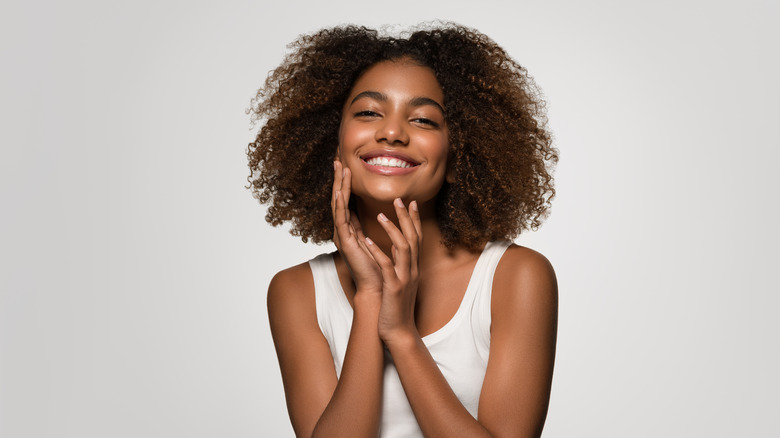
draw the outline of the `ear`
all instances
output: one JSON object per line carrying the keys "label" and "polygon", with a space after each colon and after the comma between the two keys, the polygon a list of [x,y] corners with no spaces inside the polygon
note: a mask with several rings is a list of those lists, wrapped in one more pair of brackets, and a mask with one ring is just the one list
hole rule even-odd
{"label": "ear", "polygon": [[446,172],[445,179],[447,183],[452,184],[455,182],[455,174],[454,169],[452,165],[452,161],[448,159]]}

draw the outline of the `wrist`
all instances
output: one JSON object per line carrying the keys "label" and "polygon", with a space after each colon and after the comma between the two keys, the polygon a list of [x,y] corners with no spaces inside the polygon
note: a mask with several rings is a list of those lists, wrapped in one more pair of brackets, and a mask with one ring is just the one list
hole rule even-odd
{"label": "wrist", "polygon": [[422,340],[415,327],[414,329],[397,329],[384,333],[380,333],[380,337],[389,350],[394,351],[415,348],[418,343],[422,343]]}
{"label": "wrist", "polygon": [[355,312],[369,311],[374,310],[378,313],[381,307],[381,294],[366,292],[357,291],[354,296],[353,300],[353,304]]}

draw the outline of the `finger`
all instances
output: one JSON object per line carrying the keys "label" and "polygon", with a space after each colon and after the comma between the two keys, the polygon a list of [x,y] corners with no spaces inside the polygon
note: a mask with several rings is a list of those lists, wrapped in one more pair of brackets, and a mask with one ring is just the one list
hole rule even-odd
{"label": "finger", "polygon": [[343,172],[342,165],[339,160],[334,160],[334,177],[332,189],[332,198],[331,203],[332,211],[335,217],[335,197],[336,191],[341,190],[343,177]]}
{"label": "finger", "polygon": [[405,207],[401,199],[397,197],[394,201],[395,212],[398,218],[400,227],[403,234],[410,246],[410,252],[411,260],[413,263],[417,260],[418,250],[418,231],[409,212]]}
{"label": "finger", "polygon": [[415,228],[417,232],[418,238],[418,244],[420,244],[422,240],[422,229],[420,216],[417,201],[412,201],[409,206],[409,213]]}
{"label": "finger", "polygon": [[392,261],[370,238],[366,237],[364,241],[369,252],[379,266],[382,273],[383,279],[386,282],[394,283],[397,278],[398,278]]}
{"label": "finger", "polygon": [[398,272],[409,272],[411,260],[410,253],[410,245],[403,233],[383,214],[381,212],[378,216],[378,221],[390,238],[393,245],[396,249],[394,264],[398,268]]}
{"label": "finger", "polygon": [[350,227],[354,232],[357,238],[357,240],[361,247],[369,256],[373,257],[367,247],[366,241],[366,237],[363,232],[362,226],[356,216],[352,215],[349,220],[350,220]]}
{"label": "finger", "polygon": [[344,196],[344,203],[347,209],[349,209],[349,204],[351,193],[351,169],[344,167],[343,169],[341,182],[342,186],[341,185],[341,190]]}
{"label": "finger", "polygon": [[372,261],[376,262],[373,255],[369,249],[368,244],[366,240],[367,238],[363,235],[358,235],[357,242],[360,247],[368,257],[370,257]]}
{"label": "finger", "polygon": [[356,232],[359,236],[363,236],[363,232],[361,224],[356,215],[350,215],[349,219],[350,223],[355,230]]}
{"label": "finger", "polygon": [[333,241],[337,248],[337,249],[341,250],[341,241],[338,230],[337,226],[336,213],[336,200],[337,192],[340,188],[341,184],[340,179],[341,172],[339,171],[340,163],[338,160],[334,160],[333,164],[334,168],[334,179],[332,187],[331,202],[331,209],[333,225],[334,229],[333,236]]}
{"label": "finger", "polygon": [[334,224],[336,231],[341,242],[343,244],[345,240],[349,239],[351,235],[346,217],[345,209],[343,203],[343,197],[340,190],[336,190],[334,195],[335,201]]}

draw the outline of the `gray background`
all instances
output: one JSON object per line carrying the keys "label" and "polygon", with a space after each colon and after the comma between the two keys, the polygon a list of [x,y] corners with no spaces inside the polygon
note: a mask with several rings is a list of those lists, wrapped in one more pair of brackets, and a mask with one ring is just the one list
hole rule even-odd
{"label": "gray background", "polygon": [[304,2],[230,1],[212,5],[181,1],[98,2],[10,2],[0,7],[0,45],[2,49],[0,195],[0,437],[210,437],[291,436],[265,309],[265,291],[272,273],[332,248],[307,245],[264,223],[264,211],[245,189],[245,145],[254,137],[243,109],[295,36],[339,23],[407,25],[440,17],[479,28],[502,45],[533,74],[549,100],[550,120],[562,158],[556,174],[558,192],[550,219],[542,229],[517,240],[546,254],[558,271],[561,299],[558,359],[545,437],[778,436],[778,303],[778,177],[780,100],[778,51],[780,7],[776,1],[600,1],[492,2],[482,1]]}

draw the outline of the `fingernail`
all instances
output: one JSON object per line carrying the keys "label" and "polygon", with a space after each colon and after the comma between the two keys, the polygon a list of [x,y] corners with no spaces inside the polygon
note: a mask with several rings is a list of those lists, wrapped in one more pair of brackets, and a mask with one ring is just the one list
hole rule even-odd
{"label": "fingernail", "polygon": [[414,211],[418,211],[417,201],[412,201],[410,204],[411,209]]}
{"label": "fingernail", "polygon": [[388,221],[388,219],[383,213],[379,213],[378,218],[381,221]]}
{"label": "fingernail", "polygon": [[339,162],[335,161],[333,162],[334,170],[338,169],[337,168],[337,163]]}
{"label": "fingernail", "polygon": [[366,237],[365,236],[366,243],[369,245],[374,245],[374,243],[370,238]]}
{"label": "fingernail", "polygon": [[404,207],[403,201],[399,198],[396,198],[394,201],[394,203],[397,207],[402,208]]}
{"label": "fingernail", "polygon": [[340,190],[336,190],[335,193],[335,197],[337,200],[340,196]]}

